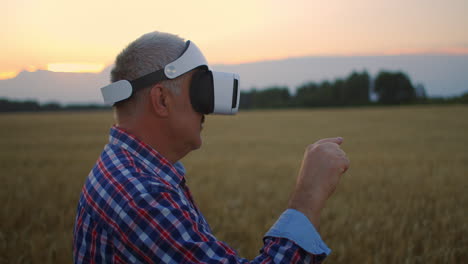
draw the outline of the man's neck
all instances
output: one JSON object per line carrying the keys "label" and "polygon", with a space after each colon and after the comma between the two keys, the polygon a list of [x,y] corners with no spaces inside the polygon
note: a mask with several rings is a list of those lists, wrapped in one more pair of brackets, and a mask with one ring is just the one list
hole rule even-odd
{"label": "man's neck", "polygon": [[154,149],[165,158],[172,164],[176,163],[178,161],[188,153],[182,153],[175,148],[176,144],[171,140],[171,136],[169,131],[165,131],[165,126],[162,124],[157,124],[160,122],[150,122],[143,120],[137,120],[135,119],[131,121],[120,120],[116,125],[121,128],[133,135],[146,144],[150,146]]}

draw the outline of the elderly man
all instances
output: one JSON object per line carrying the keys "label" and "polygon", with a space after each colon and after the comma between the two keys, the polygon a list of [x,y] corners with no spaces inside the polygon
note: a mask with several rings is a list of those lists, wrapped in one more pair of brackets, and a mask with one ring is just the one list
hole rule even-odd
{"label": "elderly man", "polygon": [[[118,56],[111,74],[112,85],[102,88],[104,100],[114,106],[116,124],[111,129],[109,142],[87,178],[80,197],[74,230],[73,252],[75,263],[245,263],[249,261],[238,256],[235,250],[214,236],[208,224],[196,205],[185,182],[185,169],[179,161],[191,151],[202,147],[201,133],[205,114],[212,113],[233,114],[238,110],[238,75],[211,72],[203,55],[193,43],[167,33],[154,32],[144,35],[127,46]],[[331,251],[321,239],[317,231],[321,212],[326,201],[333,192],[341,175],[348,169],[349,161],[339,146],[342,142],[342,138],[328,138],[309,145],[306,149],[295,189],[290,198],[289,206],[263,238],[264,245],[259,254],[251,263],[320,263]]]}

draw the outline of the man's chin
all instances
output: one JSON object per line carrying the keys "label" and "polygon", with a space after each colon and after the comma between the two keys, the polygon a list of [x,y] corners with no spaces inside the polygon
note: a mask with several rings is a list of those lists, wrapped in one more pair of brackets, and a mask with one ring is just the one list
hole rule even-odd
{"label": "man's chin", "polygon": [[201,137],[195,142],[194,143],[192,147],[193,150],[197,150],[197,149],[201,148],[202,144],[202,139]]}

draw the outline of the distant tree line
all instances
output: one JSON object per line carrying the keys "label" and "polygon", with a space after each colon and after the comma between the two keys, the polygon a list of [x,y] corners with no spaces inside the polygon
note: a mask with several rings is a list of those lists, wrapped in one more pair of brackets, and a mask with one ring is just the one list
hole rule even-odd
{"label": "distant tree line", "polygon": [[[354,72],[344,79],[337,79],[334,81],[324,81],[320,83],[310,82],[297,87],[296,94],[291,94],[288,87],[280,86],[267,87],[261,90],[253,89],[241,92],[240,109],[246,109],[295,108],[328,107],[377,105],[423,104],[435,104],[468,103],[468,92],[459,97],[445,98],[428,98],[422,84],[413,85],[409,77],[404,72],[393,72],[383,71],[378,74],[374,81],[367,72]],[[376,95],[376,100],[371,100],[371,94]]]}
{"label": "distant tree line", "polygon": [[49,103],[41,104],[36,101],[32,100],[18,101],[0,98],[0,112],[28,112],[51,111],[78,111],[95,110],[99,110],[110,109],[110,107],[102,105],[96,104],[74,104],[64,105],[57,103]]}
{"label": "distant tree line", "polygon": [[[289,87],[279,86],[268,87],[260,90],[241,91],[240,109],[263,109],[286,108],[332,107],[351,106],[380,105],[419,104],[468,104],[468,91],[459,97],[443,98],[428,98],[422,84],[413,85],[409,77],[404,72],[395,72],[381,71],[373,80],[367,72],[354,72],[344,79],[337,79],[333,81],[324,81],[320,83],[309,82],[297,87],[295,94],[291,94]],[[41,104],[33,100],[21,101],[14,101],[0,98],[0,112],[39,111],[95,110],[110,109],[109,106],[94,104],[83,105],[79,104],[69,105],[62,105],[58,103],[51,103]],[[371,95],[377,97],[371,101]]]}

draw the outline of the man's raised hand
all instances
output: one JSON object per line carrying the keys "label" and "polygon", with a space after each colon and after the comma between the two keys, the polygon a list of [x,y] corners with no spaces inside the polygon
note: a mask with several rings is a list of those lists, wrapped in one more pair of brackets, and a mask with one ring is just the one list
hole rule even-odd
{"label": "man's raised hand", "polygon": [[322,139],[313,144],[309,145],[306,149],[301,166],[294,191],[289,202],[289,208],[295,209],[306,215],[317,229],[319,225],[320,214],[327,200],[335,190],[341,176],[349,167],[350,162],[345,153],[340,147],[343,141],[341,137],[331,138]]}

